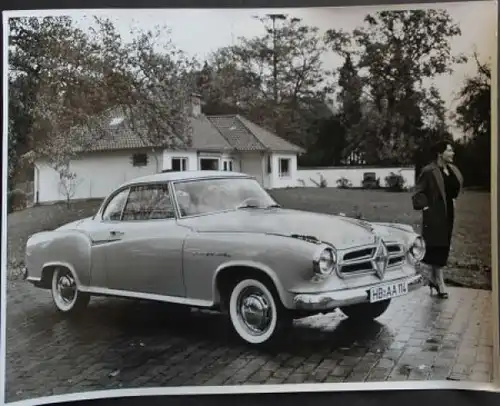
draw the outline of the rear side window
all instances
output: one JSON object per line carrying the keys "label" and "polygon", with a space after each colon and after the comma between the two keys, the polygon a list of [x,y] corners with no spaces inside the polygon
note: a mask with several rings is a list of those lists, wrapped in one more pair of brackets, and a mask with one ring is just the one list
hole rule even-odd
{"label": "rear side window", "polygon": [[119,192],[110,200],[105,209],[103,213],[103,220],[108,221],[120,221],[121,217],[127,198],[129,192],[128,188]]}

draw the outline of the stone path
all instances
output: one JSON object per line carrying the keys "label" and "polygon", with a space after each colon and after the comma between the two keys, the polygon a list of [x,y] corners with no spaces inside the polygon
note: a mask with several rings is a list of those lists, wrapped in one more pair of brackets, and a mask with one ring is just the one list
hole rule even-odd
{"label": "stone path", "polygon": [[49,291],[38,290],[25,282],[9,282],[7,310],[6,402],[42,396],[103,389],[160,386],[349,382],[395,380],[470,380],[488,382],[492,380],[492,346],[491,291],[450,288],[450,299],[441,301],[430,296],[428,290],[424,288],[394,302],[383,316],[369,325],[349,327],[340,313],[310,318],[297,322],[289,338],[277,351],[264,353],[249,349],[231,337],[225,318],[213,313],[194,311],[187,317],[169,313],[170,307],[157,304],[114,299],[92,299],[87,313],[80,320],[65,320],[54,311]]}

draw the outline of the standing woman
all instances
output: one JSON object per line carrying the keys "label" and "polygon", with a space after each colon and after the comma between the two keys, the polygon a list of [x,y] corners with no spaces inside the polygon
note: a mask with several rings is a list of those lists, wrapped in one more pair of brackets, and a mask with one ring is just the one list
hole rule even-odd
{"label": "standing woman", "polygon": [[446,266],[449,254],[455,216],[455,201],[463,187],[463,177],[458,168],[452,164],[454,155],[453,145],[451,141],[443,141],[435,145],[433,149],[434,160],[422,169],[412,199],[414,210],[422,210],[422,235],[426,244],[426,254],[422,261],[429,270],[428,281],[431,293],[434,288],[440,298],[447,298],[448,294],[445,290],[446,288],[443,275],[443,267]]}

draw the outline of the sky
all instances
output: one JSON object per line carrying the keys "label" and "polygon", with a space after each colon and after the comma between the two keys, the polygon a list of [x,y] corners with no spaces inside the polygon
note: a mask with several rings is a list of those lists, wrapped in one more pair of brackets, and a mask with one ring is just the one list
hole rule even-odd
{"label": "sky", "polygon": [[[170,29],[170,38],[177,47],[191,56],[195,56],[202,60],[213,51],[221,47],[235,43],[240,36],[249,37],[262,34],[263,30],[261,23],[251,17],[276,12],[303,19],[304,24],[317,26],[322,33],[331,28],[351,31],[355,28],[363,25],[363,18],[369,12],[375,12],[385,9],[408,8],[408,6],[365,7],[281,9],[205,9],[149,10],[145,9],[95,10],[72,11],[71,15],[82,28],[89,28],[92,15],[104,15],[111,18],[125,41],[131,40],[130,28],[134,26],[144,29],[167,25]],[[453,19],[461,27],[462,35],[453,39],[451,43],[453,53],[465,53],[470,55],[476,49],[483,62],[495,56],[496,49],[497,7],[494,1],[472,1],[456,3],[438,3],[422,5],[412,5],[411,8],[435,8],[446,9]],[[466,64],[456,66],[455,71],[452,75],[444,75],[436,79],[435,84],[439,89],[447,107],[451,112],[456,105],[456,95],[466,76],[473,76],[476,71],[475,61],[471,60]],[[333,53],[328,53],[323,57],[325,70],[333,70],[342,64],[343,59]],[[68,14],[67,10],[61,11],[59,14]]]}

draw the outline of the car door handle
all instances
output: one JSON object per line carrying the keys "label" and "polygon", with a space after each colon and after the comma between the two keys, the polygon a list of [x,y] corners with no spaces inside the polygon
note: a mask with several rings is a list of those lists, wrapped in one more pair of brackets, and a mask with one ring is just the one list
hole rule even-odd
{"label": "car door handle", "polygon": [[113,230],[109,232],[112,237],[119,237],[124,235],[124,232]]}

